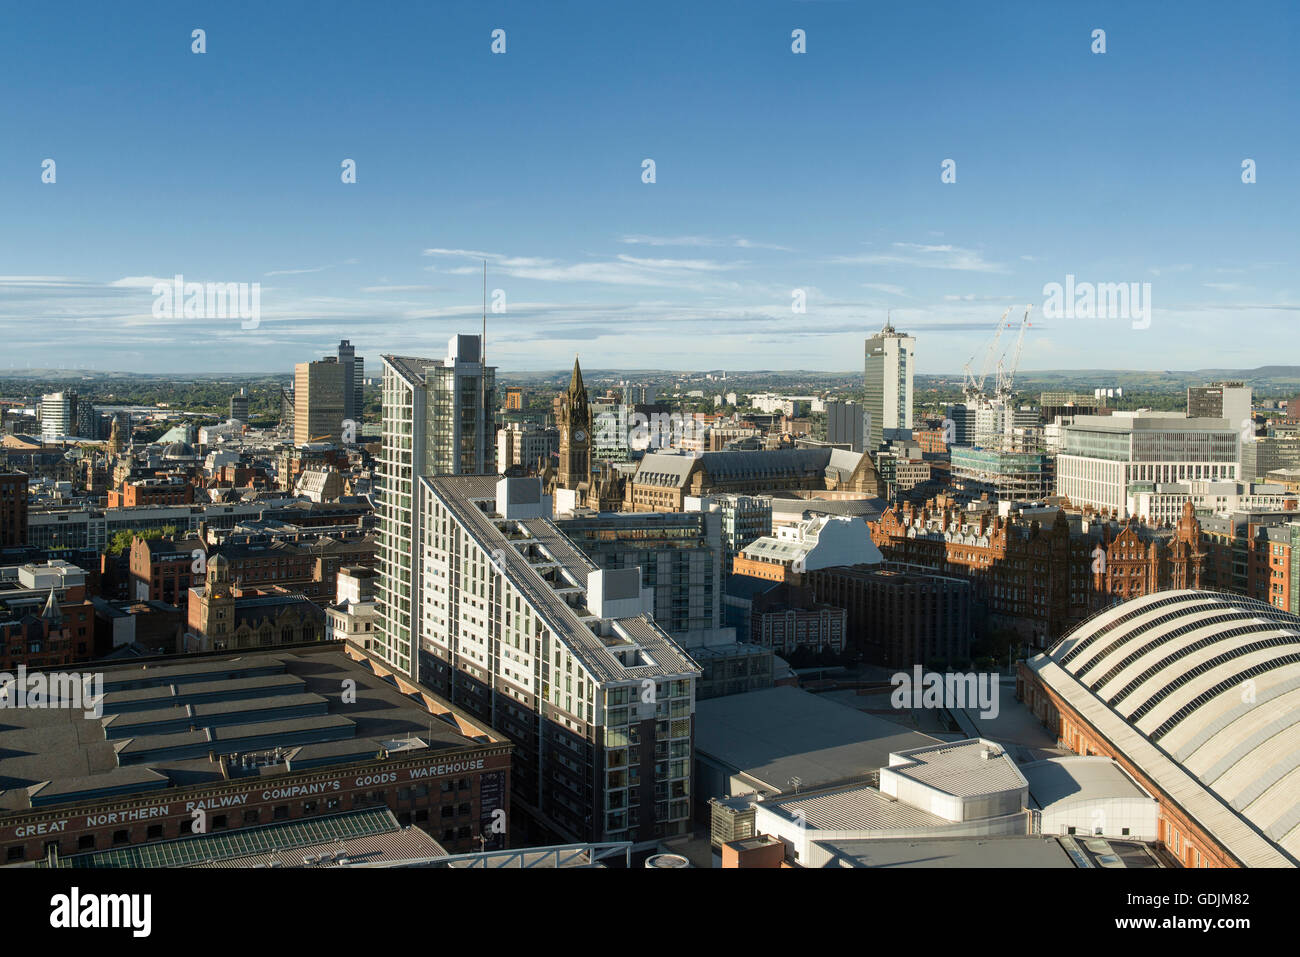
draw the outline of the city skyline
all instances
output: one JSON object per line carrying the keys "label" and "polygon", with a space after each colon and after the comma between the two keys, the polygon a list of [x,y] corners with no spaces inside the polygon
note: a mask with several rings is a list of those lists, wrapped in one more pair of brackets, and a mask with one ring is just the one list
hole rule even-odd
{"label": "city skyline", "polygon": [[[1036,303],[1022,371],[1098,368],[1181,369],[1266,366],[1300,301],[1293,279],[1296,131],[1286,123],[1290,10],[1270,3],[1241,18],[1198,3],[1178,18],[1112,5],[1058,12],[1019,3],[992,11],[866,11],[846,4],[728,5],[692,12],[691,29],[606,10],[577,26],[512,3],[487,12],[406,8],[317,23],[300,4],[273,9],[87,11],[72,24],[29,10],[0,44],[15,79],[0,122],[25,149],[0,155],[7,201],[0,325],[11,367],[42,366],[54,336],[65,364],[145,372],[282,371],[351,339],[363,355],[422,354],[480,320],[483,259],[488,268],[490,360],[504,371],[563,370],[579,352],[607,368],[852,370],[846,359],[892,315],[893,326],[918,338],[917,374],[954,374],[985,344],[1002,310]],[[260,284],[259,321],[158,315],[156,285],[185,282]],[[1042,309],[1048,286],[1147,284],[1146,317],[1089,319]],[[805,31],[807,53],[793,52],[791,31]],[[205,53],[192,52],[191,30],[204,29]],[[1094,53],[1093,30],[1106,30],[1106,52]],[[643,160],[655,160],[655,183],[643,183]],[[1254,161],[1258,181],[1243,183],[1244,160]],[[55,182],[42,182],[45,159],[55,160]],[[111,89],[93,82],[111,69]]]}

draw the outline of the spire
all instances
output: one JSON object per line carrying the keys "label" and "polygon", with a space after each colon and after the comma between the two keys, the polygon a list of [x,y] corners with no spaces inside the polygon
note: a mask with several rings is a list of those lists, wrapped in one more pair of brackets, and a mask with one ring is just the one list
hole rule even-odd
{"label": "spire", "polygon": [[584,386],[578,358],[575,354],[575,361],[569,389],[570,394],[576,394],[584,391]]}
{"label": "spire", "polygon": [[58,623],[62,618],[61,609],[58,603],[55,588],[52,584],[49,595],[41,614],[41,618],[48,618]]}

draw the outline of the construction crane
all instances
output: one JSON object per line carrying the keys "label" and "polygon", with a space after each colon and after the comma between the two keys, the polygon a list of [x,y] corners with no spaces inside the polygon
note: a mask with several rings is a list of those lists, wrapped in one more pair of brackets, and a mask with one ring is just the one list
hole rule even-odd
{"label": "construction crane", "polygon": [[983,394],[985,381],[993,365],[993,358],[996,354],[996,349],[1003,331],[1006,318],[1011,311],[1009,307],[998,321],[995,334],[987,347],[977,376],[972,368],[977,356],[972,356],[964,366],[964,384],[963,391],[969,401]]}
{"label": "construction crane", "polygon": [[1005,364],[1006,356],[1005,352],[999,361],[997,368],[995,393],[998,398],[1009,399],[1013,390],[1014,378],[1021,358],[1025,333],[1030,324],[1029,319],[1034,304],[1030,304],[1026,309],[1020,324],[1012,359],[1009,365]]}

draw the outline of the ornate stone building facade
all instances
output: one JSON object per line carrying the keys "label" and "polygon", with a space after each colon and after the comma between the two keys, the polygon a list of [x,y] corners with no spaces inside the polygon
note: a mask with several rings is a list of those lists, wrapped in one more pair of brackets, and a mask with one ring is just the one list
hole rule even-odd
{"label": "ornate stone building facade", "polygon": [[188,627],[185,639],[189,651],[222,651],[324,640],[325,615],[323,609],[301,594],[289,593],[245,597],[231,580],[230,563],[219,553],[207,563],[204,587],[189,589]]}
{"label": "ornate stone building facade", "polygon": [[1014,629],[1040,647],[1060,637],[1080,621],[1104,606],[1164,589],[1201,587],[1206,561],[1199,524],[1189,502],[1175,528],[1151,528],[1131,519],[1126,523],[1072,515],[1061,509],[1042,509],[1026,515],[1000,516],[987,511],[972,515],[945,499],[934,499],[922,506],[905,504],[891,507],[872,525],[872,538],[887,562],[898,562],[972,580],[991,627]]}
{"label": "ornate stone building facade", "polygon": [[626,483],[624,509],[631,511],[682,511],[687,497],[719,493],[766,494],[783,491],[830,491],[884,497],[886,491],[870,454],[822,448],[708,452],[692,455],[650,453],[643,458],[636,473]]}

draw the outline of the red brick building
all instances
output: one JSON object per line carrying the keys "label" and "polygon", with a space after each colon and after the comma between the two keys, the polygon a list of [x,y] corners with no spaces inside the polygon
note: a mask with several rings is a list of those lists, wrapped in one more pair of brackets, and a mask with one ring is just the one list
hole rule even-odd
{"label": "red brick building", "polygon": [[376,566],[376,542],[368,538],[340,540],[324,537],[308,542],[275,541],[262,544],[205,546],[199,538],[134,540],[131,551],[130,600],[159,600],[174,604],[186,604],[186,590],[204,584],[206,566],[216,554],[221,554],[228,564],[230,580],[247,589],[278,588],[303,594],[320,605],[334,601],[338,569],[346,565]]}
{"label": "red brick building", "polygon": [[0,548],[27,544],[28,514],[28,475],[21,473],[0,473]]}
{"label": "red brick building", "polygon": [[108,495],[108,508],[149,507],[171,505],[194,504],[194,486],[188,483],[170,480],[152,479],[143,479],[124,482],[120,490],[109,490]]}
{"label": "red brick building", "polygon": [[778,585],[753,597],[751,609],[750,640],[785,656],[802,647],[812,651],[825,650],[838,654],[845,650],[847,633],[847,613],[844,608],[817,602],[810,589],[788,585]]}
{"label": "red brick building", "polygon": [[887,561],[915,565],[941,574],[969,578],[976,586],[976,601],[984,604],[995,626],[1013,628],[1043,646],[1098,609],[1113,602],[1172,587],[1201,587],[1207,555],[1200,541],[1200,526],[1189,501],[1179,522],[1173,529],[1150,528],[1131,519],[1126,525],[1092,516],[1069,515],[1062,508],[1040,509],[1003,517],[988,510],[973,512],[960,509],[950,500],[938,497],[922,506],[907,504],[891,507],[871,526],[873,539]]}
{"label": "red brick building", "polygon": [[[30,668],[61,666],[95,658],[94,606],[87,597],[83,574],[79,568],[69,567],[74,574],[66,577],[65,582],[52,585],[48,590],[26,587],[20,582],[6,580],[4,590],[0,591],[0,671],[12,672],[20,665]],[[41,574],[42,586],[47,579],[49,566],[26,566]]]}

